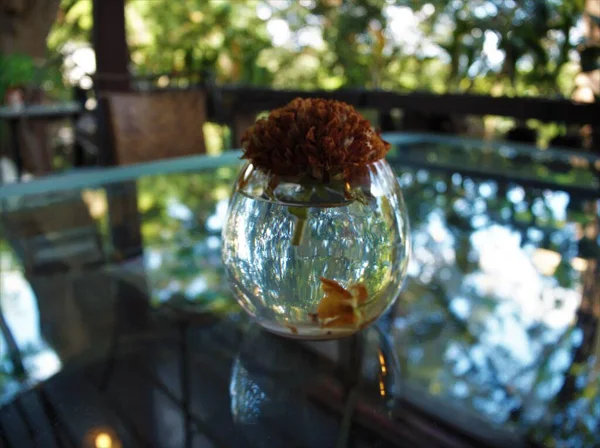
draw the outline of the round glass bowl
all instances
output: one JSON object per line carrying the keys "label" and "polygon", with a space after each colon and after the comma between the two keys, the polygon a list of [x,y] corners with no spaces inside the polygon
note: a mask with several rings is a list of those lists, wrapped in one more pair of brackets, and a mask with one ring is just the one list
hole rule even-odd
{"label": "round glass bowl", "polygon": [[248,163],[242,170],[236,182],[223,231],[223,259],[232,291],[240,304],[261,325],[272,332],[291,337],[306,339],[327,339],[348,336],[366,327],[384,313],[398,297],[406,272],[410,250],[408,220],[400,188],[393,171],[384,159],[367,166],[349,182],[342,179],[331,179],[328,183],[300,181],[269,175]]}

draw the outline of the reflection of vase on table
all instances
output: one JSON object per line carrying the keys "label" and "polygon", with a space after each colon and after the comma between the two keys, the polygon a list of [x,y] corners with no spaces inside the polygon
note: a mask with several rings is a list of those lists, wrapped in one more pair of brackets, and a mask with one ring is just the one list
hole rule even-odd
{"label": "reflection of vase on table", "polygon": [[397,296],[406,272],[409,251],[407,218],[400,188],[392,170],[383,158],[390,147],[371,128],[368,122],[349,105],[333,101],[296,99],[285,107],[274,111],[247,131],[243,139],[245,155],[251,161],[242,171],[236,183],[223,233],[223,257],[233,291],[241,305],[265,327],[276,333],[298,338],[325,339],[350,335],[369,325],[388,309]]}
{"label": "reflection of vase on table", "polygon": [[234,425],[249,447],[300,446],[345,446],[349,436],[360,446],[380,446],[359,443],[365,438],[391,441],[382,422],[386,422],[397,404],[401,386],[399,364],[384,335],[376,325],[357,335],[338,341],[314,341],[299,343],[274,336],[255,325],[248,331],[233,364],[230,385],[231,411]]}

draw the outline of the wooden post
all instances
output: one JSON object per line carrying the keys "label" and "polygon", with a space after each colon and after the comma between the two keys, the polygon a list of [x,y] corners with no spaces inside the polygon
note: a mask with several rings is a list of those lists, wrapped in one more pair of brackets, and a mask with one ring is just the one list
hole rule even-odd
{"label": "wooden post", "polygon": [[128,68],[129,56],[126,38],[125,19],[125,0],[93,0],[93,42],[96,59],[96,72],[100,75],[95,83],[96,92],[105,91],[129,91]]}
{"label": "wooden post", "polygon": [[[93,38],[96,60],[96,69],[95,88],[97,97],[101,99],[104,92],[121,92],[130,90],[128,67],[129,58],[126,38],[125,19],[125,0],[93,0]],[[137,205],[137,190],[134,182],[107,187],[107,192],[113,244],[119,258],[134,258],[142,254],[142,245],[140,229],[140,222]],[[114,150],[107,110],[100,110],[98,116],[100,123],[100,143],[101,159],[108,165],[115,165]]]}

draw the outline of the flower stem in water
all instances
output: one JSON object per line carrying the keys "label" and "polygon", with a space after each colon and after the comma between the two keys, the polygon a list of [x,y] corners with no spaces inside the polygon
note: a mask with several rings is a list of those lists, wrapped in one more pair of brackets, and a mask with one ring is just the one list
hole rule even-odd
{"label": "flower stem in water", "polygon": [[296,217],[292,239],[292,245],[297,246],[301,244],[304,232],[308,218],[308,207],[289,207],[288,210],[290,213]]}

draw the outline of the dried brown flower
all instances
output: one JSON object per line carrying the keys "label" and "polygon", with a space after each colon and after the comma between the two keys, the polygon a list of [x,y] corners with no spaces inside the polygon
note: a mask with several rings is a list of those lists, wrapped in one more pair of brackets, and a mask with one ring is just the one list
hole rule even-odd
{"label": "dried brown flower", "polygon": [[343,102],[333,100],[296,98],[284,107],[272,111],[267,118],[259,120],[245,132],[242,138],[244,158],[249,159],[258,169],[283,177],[306,177],[316,180],[326,182],[333,178],[351,180],[358,172],[363,172],[365,166],[384,157],[388,151],[390,146],[371,127],[370,123],[351,106]]}

